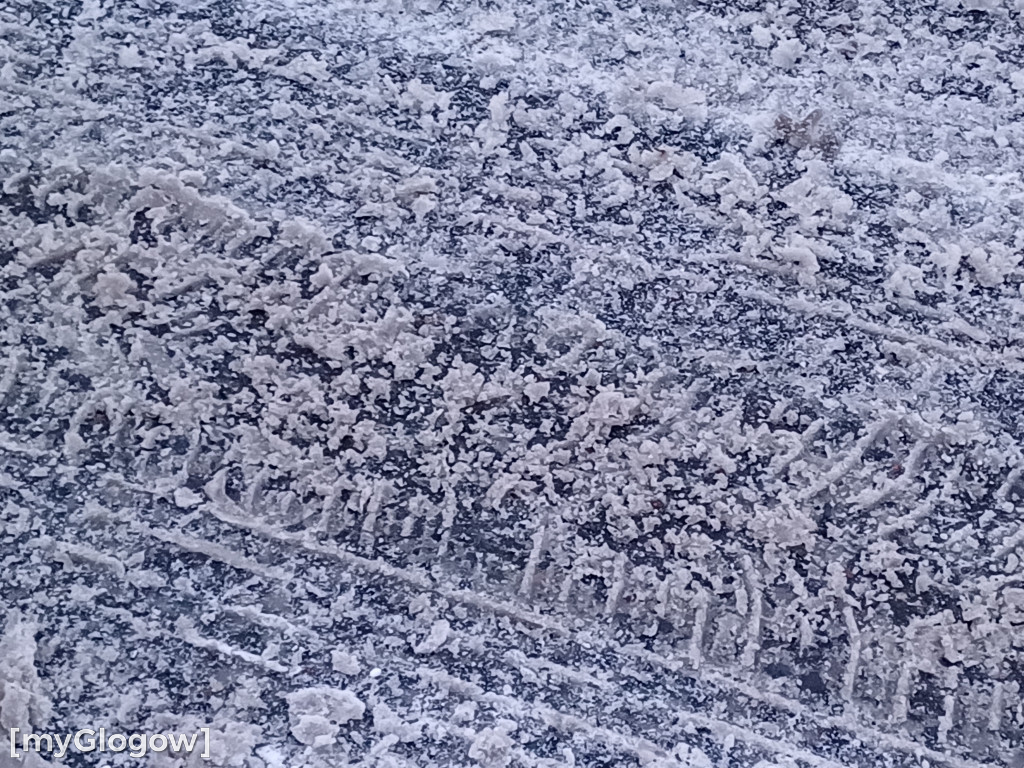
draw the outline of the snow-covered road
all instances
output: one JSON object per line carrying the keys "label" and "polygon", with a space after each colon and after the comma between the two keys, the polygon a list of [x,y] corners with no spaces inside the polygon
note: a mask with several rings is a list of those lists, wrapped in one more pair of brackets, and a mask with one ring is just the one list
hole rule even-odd
{"label": "snow-covered road", "polygon": [[[229,0],[40,2],[0,0],[0,658],[0,726],[64,732],[97,726],[142,732],[213,728],[214,766],[714,767],[1024,766],[1024,300],[1024,2],[706,2],[480,3]],[[155,768],[194,764],[167,754],[145,758]]]}

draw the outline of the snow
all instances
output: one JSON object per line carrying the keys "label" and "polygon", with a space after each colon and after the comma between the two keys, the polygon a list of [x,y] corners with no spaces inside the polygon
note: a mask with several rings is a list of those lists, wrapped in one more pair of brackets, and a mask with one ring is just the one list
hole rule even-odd
{"label": "snow", "polygon": [[331,665],[334,670],[348,676],[353,676],[359,674],[361,667],[357,658],[352,654],[342,650],[335,650],[331,652]]}
{"label": "snow", "polygon": [[343,725],[362,718],[366,707],[354,694],[347,690],[339,690],[321,686],[297,690],[286,695],[291,732],[299,742],[315,747],[323,747],[333,744]]}
{"label": "snow", "polygon": [[499,728],[487,728],[479,732],[469,748],[469,757],[475,760],[481,768],[504,768],[511,764],[512,758],[510,752],[513,742],[509,735]]}
{"label": "snow", "polygon": [[625,765],[1000,768],[1021,763],[1023,399],[1022,143],[1020,2],[687,4],[374,2],[343,7],[309,0],[163,3],[136,0],[76,5],[18,3],[0,8],[0,500],[0,725],[61,729],[114,721],[138,730],[210,725],[219,739],[214,763],[241,766]]}
{"label": "snow", "polygon": [[37,645],[34,635],[36,627],[16,610],[10,610],[6,618],[6,628],[0,642],[0,725],[8,734],[12,728],[27,729],[34,725],[41,726],[49,719],[51,703],[44,694],[35,664]]}
{"label": "snow", "polygon": [[416,645],[414,649],[417,654],[429,654],[438,651],[450,638],[451,630],[449,622],[442,619],[433,623],[427,636],[420,642]]}

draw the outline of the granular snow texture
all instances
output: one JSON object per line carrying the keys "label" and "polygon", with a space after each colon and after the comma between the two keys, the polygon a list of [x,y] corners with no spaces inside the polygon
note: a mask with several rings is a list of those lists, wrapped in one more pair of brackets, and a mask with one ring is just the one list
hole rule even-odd
{"label": "granular snow texture", "polygon": [[[7,728],[69,734],[83,728],[149,733],[212,729],[212,762],[166,752],[145,757],[145,766],[539,768],[991,768],[1024,765],[1024,269],[1024,0],[572,2],[252,0],[0,0],[0,726],[0,754],[8,755]],[[43,766],[49,755],[0,759],[0,765]],[[96,765],[97,756],[70,753],[66,766]],[[105,755],[107,765],[140,764],[123,753]]]}

